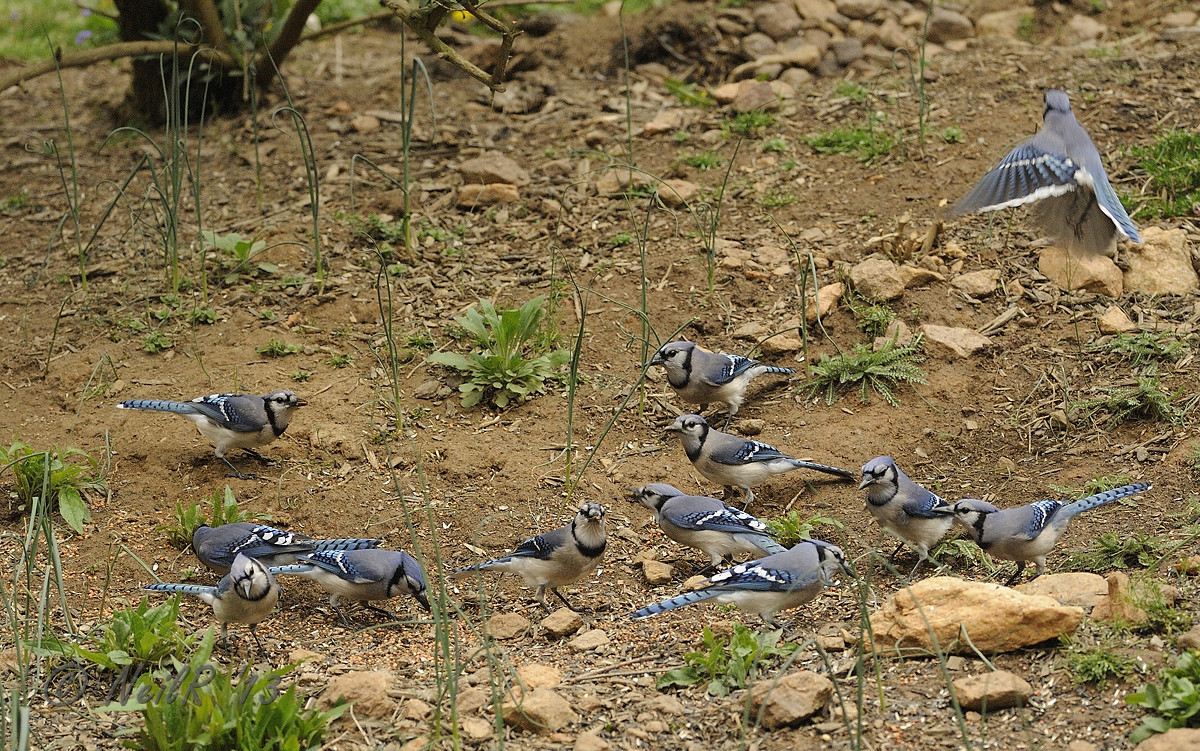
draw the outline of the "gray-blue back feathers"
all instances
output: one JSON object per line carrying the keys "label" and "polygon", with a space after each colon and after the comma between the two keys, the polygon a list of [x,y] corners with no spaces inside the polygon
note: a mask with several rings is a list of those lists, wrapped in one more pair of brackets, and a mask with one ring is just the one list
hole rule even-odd
{"label": "gray-blue back feathers", "polygon": [[270,571],[260,562],[244,555],[237,555],[232,563],[230,570],[215,587],[178,584],[153,584],[145,586],[145,590],[189,594],[197,596],[213,607],[214,614],[221,626],[222,638],[227,638],[228,623],[241,623],[248,624],[256,641],[255,626],[269,616],[279,599],[280,588]]}
{"label": "gray-blue back feathers", "polygon": [[671,485],[660,483],[652,483],[642,487],[628,489],[632,499],[640,502],[655,513],[656,522],[666,536],[681,544],[696,548],[708,555],[713,566],[721,564],[726,556],[774,554],[786,551],[784,547],[770,537],[767,525],[753,515],[727,505],[714,498],[686,494]]}
{"label": "gray-blue back feathers", "polygon": [[215,527],[201,525],[193,532],[192,547],[197,557],[209,568],[221,574],[227,573],[232,562],[239,553],[251,558],[261,559],[267,567],[285,565],[294,562],[300,554],[325,550],[353,550],[375,548],[381,544],[382,540],[363,538],[314,539],[305,535],[251,522],[236,522]]}
{"label": "gray-blue back feathers", "polygon": [[322,550],[300,555],[296,564],[272,569],[274,574],[295,574],[314,580],[331,595],[330,604],[337,610],[339,600],[343,598],[352,601],[381,601],[407,594],[413,596],[427,612],[430,608],[426,592],[427,588],[425,574],[418,561],[406,552],[374,548],[354,550]]}
{"label": "gray-blue back feathers", "polygon": [[765,365],[756,360],[736,355],[711,352],[690,341],[679,341],[666,344],[656,353],[648,364],[662,366],[666,371],[668,383],[684,401],[702,406],[716,401],[727,405],[731,416],[736,415],[744,399],[749,382],[759,375],[770,373],[787,375],[796,373],[792,368]]}

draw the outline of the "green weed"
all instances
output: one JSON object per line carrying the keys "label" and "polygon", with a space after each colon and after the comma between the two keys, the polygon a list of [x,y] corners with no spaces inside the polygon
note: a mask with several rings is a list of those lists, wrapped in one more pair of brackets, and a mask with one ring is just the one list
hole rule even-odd
{"label": "green weed", "polygon": [[349,355],[341,353],[334,353],[326,360],[326,364],[330,367],[335,369],[339,369],[347,367],[352,364],[352,359]]}
{"label": "green weed", "polygon": [[717,167],[724,163],[724,162],[713,149],[709,149],[695,155],[683,158],[684,163],[702,171],[706,171]]}
{"label": "green weed", "polygon": [[1097,684],[1103,689],[1109,681],[1123,678],[1134,671],[1136,663],[1133,659],[1119,655],[1104,647],[1085,649],[1073,647],[1067,652],[1066,663],[1073,682]]}
{"label": "green weed", "polygon": [[752,137],[762,130],[775,124],[776,118],[772,113],[759,110],[739,113],[733,118],[724,120],[720,127],[723,131],[746,137]]}
{"label": "green weed", "polygon": [[192,310],[189,315],[190,319],[195,323],[205,325],[210,325],[215,323],[218,317],[215,310],[210,307],[203,307]]}
{"label": "green weed", "polygon": [[760,204],[768,208],[779,207],[794,204],[798,199],[795,194],[787,191],[778,191],[774,189],[769,189],[760,199]]}
{"label": "green weed", "polygon": [[850,81],[841,81],[834,87],[834,97],[846,98],[856,102],[864,102],[870,97],[870,91],[860,84]]}
{"label": "green weed", "polygon": [[268,357],[278,358],[302,352],[303,348],[299,345],[295,344],[290,344],[272,337],[267,344],[256,349],[258,353]]}
{"label": "green weed", "polygon": [[1119,473],[1117,474],[1100,476],[1087,480],[1081,488],[1052,484],[1047,486],[1055,492],[1068,496],[1073,500],[1077,500],[1130,484],[1133,480],[1126,474]]}
{"label": "green weed", "polygon": [[83,533],[83,524],[92,518],[84,497],[84,492],[105,490],[106,486],[104,477],[96,475],[100,465],[84,451],[71,447],[46,451],[36,451],[29,445],[16,439],[7,449],[0,445],[0,474],[10,468],[15,478],[15,490],[9,501],[10,510],[15,503],[18,513],[31,509],[37,499],[41,499],[48,508],[57,508],[66,523],[77,533]]}
{"label": "green weed", "polygon": [[886,334],[888,328],[897,318],[896,314],[891,308],[884,304],[868,302],[855,294],[846,295],[845,302],[856,320],[856,324],[871,341]]}
{"label": "green weed", "polygon": [[760,662],[790,655],[798,648],[797,644],[789,642],[780,643],[783,632],[778,630],[753,631],[738,623],[734,623],[729,641],[719,638],[707,626],[703,630],[703,645],[699,651],[684,654],[685,667],[668,671],[659,677],[655,688],[684,687],[708,680],[707,692],[715,696],[728,696],[732,690],[746,687],[748,681],[756,679]]}
{"label": "green weed", "polygon": [[706,89],[694,83],[689,83],[674,79],[667,78],[664,83],[669,92],[677,98],[679,102],[685,106],[692,107],[706,108],[714,106],[716,102],[711,93]]}
{"label": "green weed", "polygon": [[1163,669],[1158,676],[1162,684],[1149,683],[1140,691],[1126,696],[1126,703],[1153,711],[1155,716],[1143,718],[1143,724],[1130,735],[1130,741],[1136,744],[1156,734],[1164,733],[1173,728],[1188,727],[1200,727],[1200,651],[1192,650],[1180,655],[1174,667]]}
{"label": "green weed", "polygon": [[10,213],[18,211],[26,207],[29,203],[29,194],[27,190],[21,190],[21,191],[7,195],[0,202],[0,213]]}
{"label": "green weed", "polygon": [[925,359],[918,351],[923,336],[916,334],[908,345],[899,346],[893,339],[877,351],[869,344],[856,343],[852,352],[831,356],[823,353],[819,362],[810,366],[813,378],[801,387],[809,390],[810,397],[824,390],[826,404],[834,404],[838,389],[847,385],[857,385],[861,403],[868,403],[871,389],[879,393],[891,406],[900,406],[893,390],[901,383],[926,384],[926,374],[917,364]]}
{"label": "green weed", "polygon": [[760,151],[767,153],[786,153],[790,148],[786,140],[781,135],[765,140],[760,147]]}
{"label": "green weed", "polygon": [[32,648],[44,656],[66,656],[94,664],[101,668],[116,673],[128,666],[159,665],[167,658],[186,656],[195,637],[185,634],[179,627],[179,598],[175,597],[152,608],[144,597],[137,606],[115,610],[110,621],[103,622],[88,636],[85,644],[81,644],[45,639]]}
{"label": "green weed", "polygon": [[1147,196],[1122,197],[1129,209],[1133,210],[1135,202],[1146,201],[1141,207],[1141,213],[1148,216],[1177,217],[1193,216],[1200,203],[1200,133],[1176,128],[1163,134],[1152,145],[1133,147],[1130,154],[1139,160],[1139,166],[1151,179],[1151,186]]}
{"label": "green weed", "polygon": [[174,523],[160,527],[160,531],[164,531],[171,544],[182,549],[190,545],[193,534],[197,528],[204,525],[215,527],[231,523],[247,521],[270,521],[271,514],[244,512],[240,509],[235,495],[230,487],[226,486],[223,491],[215,491],[207,500],[209,509],[206,516],[203,503],[191,502],[185,507],[177,500],[174,515]]}
{"label": "green weed", "polygon": [[958,126],[950,126],[942,131],[941,136],[945,142],[951,144],[963,142],[964,135],[963,131]]}
{"label": "green weed", "polygon": [[1176,362],[1188,356],[1191,352],[1190,343],[1194,337],[1190,335],[1182,336],[1173,331],[1162,331],[1158,332],[1143,332],[1135,334],[1119,334],[1106,341],[1091,345],[1088,349],[1118,354],[1135,366],[1139,366],[1153,362]]}
{"label": "green weed", "polygon": [[156,354],[174,347],[174,342],[168,335],[161,331],[152,331],[144,336],[142,340],[143,350],[150,354]]}
{"label": "green weed", "polygon": [[312,372],[304,369],[300,369],[295,371],[291,374],[291,378],[295,381],[303,383],[309,381],[313,374]]}
{"label": "green weed", "polygon": [[891,153],[898,144],[896,139],[877,126],[880,118],[870,115],[866,126],[849,128],[838,128],[825,133],[806,137],[805,142],[820,154],[846,154],[854,156],[860,162],[870,165],[878,159]]}
{"label": "green weed", "polygon": [[819,526],[827,525],[837,529],[844,529],[844,525],[836,519],[819,514],[815,514],[806,520],[802,518],[798,510],[793,509],[785,516],[774,519],[765,520],[774,538],[785,547],[790,548],[798,544],[801,540],[811,538],[814,529]]}
{"label": "green weed", "polygon": [[1096,399],[1069,402],[1070,408],[1082,410],[1090,420],[1101,411],[1108,413],[1108,424],[1113,425],[1139,418],[1147,418],[1174,424],[1182,421],[1194,405],[1194,397],[1182,405],[1176,404],[1183,393],[1182,388],[1169,395],[1164,391],[1156,366],[1152,365],[1144,370],[1136,379],[1135,385],[1127,387],[1111,387],[1102,390],[1103,395]]}
{"label": "green weed", "polygon": [[549,351],[542,330],[546,314],[543,308],[545,296],[537,296],[517,310],[497,310],[488,300],[480,300],[478,308],[469,309],[464,316],[454,320],[473,337],[480,351],[465,356],[457,353],[439,352],[429,355],[428,360],[457,370],[470,376],[460,387],[463,407],[473,406],[488,398],[496,407],[503,408],[515,401],[520,402],[544,390],[546,380],[557,378],[560,368],[570,361],[570,351],[563,349]]}

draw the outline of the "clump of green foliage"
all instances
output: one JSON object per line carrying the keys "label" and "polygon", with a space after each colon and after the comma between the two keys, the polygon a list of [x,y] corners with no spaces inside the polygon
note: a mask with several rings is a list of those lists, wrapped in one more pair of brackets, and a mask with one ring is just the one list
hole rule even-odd
{"label": "clump of green foliage", "polygon": [[1068,652],[1066,659],[1068,669],[1074,682],[1096,684],[1103,688],[1111,680],[1121,679],[1132,673],[1137,663],[1131,658],[1120,655],[1104,647],[1095,647],[1088,649],[1071,648]]}
{"label": "clump of green foliage", "polygon": [[889,326],[896,320],[896,313],[885,304],[877,303],[872,303],[854,294],[846,295],[845,302],[856,320],[856,325],[868,337],[872,339],[885,335]]}
{"label": "clump of green foliage", "polygon": [[964,537],[953,537],[940,541],[930,553],[930,558],[939,561],[943,562],[947,559],[955,559],[961,561],[967,566],[978,565],[985,569],[989,575],[995,573],[1000,567],[974,542]]}
{"label": "clump of green foliage", "polygon": [[667,89],[683,105],[689,107],[707,108],[716,105],[716,100],[709,91],[698,84],[667,78],[664,82]]}
{"label": "clump of green foliage", "polygon": [[1144,201],[1140,208],[1143,215],[1168,217],[1193,216],[1200,205],[1200,133],[1177,128],[1165,133],[1148,146],[1138,146],[1131,149],[1131,154],[1139,160],[1139,166],[1151,179],[1150,190],[1146,196],[1125,197],[1123,201],[1132,212],[1135,202]]}
{"label": "clump of green foliage", "polygon": [[798,510],[793,509],[788,514],[777,519],[770,519],[764,520],[771,531],[772,536],[782,545],[789,548],[794,546],[804,539],[811,538],[813,530],[818,526],[826,525],[839,529],[844,529],[843,524],[836,519],[819,514],[814,515],[807,519],[802,518]]}
{"label": "clump of green foliage", "polygon": [[82,644],[45,639],[34,647],[40,655],[64,655],[91,663],[105,670],[117,672],[128,666],[158,665],[168,658],[177,658],[189,652],[194,636],[185,634],[179,627],[179,598],[174,597],[151,608],[145,598],[135,607],[115,610],[110,621],[102,622],[87,638],[86,643]]}
{"label": "clump of green foliage", "polygon": [[463,407],[471,407],[488,398],[497,408],[504,408],[514,402],[520,402],[544,391],[546,381],[559,377],[561,368],[571,360],[571,352],[565,349],[550,350],[549,338],[543,327],[546,317],[544,295],[532,299],[516,310],[497,310],[488,300],[480,300],[478,308],[472,308],[455,320],[474,340],[479,350],[469,355],[446,352],[433,353],[428,357],[429,361],[453,368],[467,375],[469,379],[460,386]]}
{"label": "clump of green foliage", "polygon": [[1111,532],[1101,534],[1091,546],[1083,552],[1072,555],[1067,561],[1066,566],[1072,570],[1099,572],[1128,568],[1132,566],[1149,567],[1158,557],[1166,544],[1162,538],[1137,531],[1128,534]]}
{"label": "clump of green foliage", "polygon": [[1136,744],[1156,734],[1164,733],[1173,728],[1190,727],[1200,727],[1200,651],[1192,650],[1180,655],[1174,667],[1163,669],[1159,675],[1160,684],[1149,683],[1140,691],[1126,696],[1127,703],[1145,708],[1155,713],[1154,716],[1144,718],[1142,725],[1130,735],[1130,741]]}
{"label": "clump of green foliage", "polygon": [[283,357],[302,352],[303,348],[299,345],[286,342],[272,337],[267,344],[256,349],[257,352],[267,357]]}
{"label": "clump of green foliage", "polygon": [[837,128],[827,132],[810,136],[804,139],[809,146],[821,154],[846,154],[854,156],[857,160],[867,165],[873,164],[876,160],[891,153],[898,146],[898,141],[877,125],[880,119],[873,115],[868,117],[868,125],[849,128]]}
{"label": "clump of green foliage", "polygon": [[[1100,493],[1130,484],[1132,480],[1128,475],[1121,473],[1105,475],[1089,479],[1079,488],[1061,485],[1049,484],[1049,488],[1055,492],[1064,494],[1075,500],[1082,499]],[[1132,504],[1137,502],[1128,499],[1120,499]]]}
{"label": "clump of green foliage", "polygon": [[17,439],[7,449],[0,445],[0,476],[5,469],[13,471],[16,487],[9,503],[11,509],[15,503],[18,512],[28,511],[38,498],[51,507],[56,507],[66,523],[77,533],[83,533],[83,524],[92,518],[83,494],[88,491],[102,491],[107,487],[104,478],[98,474],[99,463],[82,450],[71,447],[64,449],[56,448],[46,451],[36,451],[29,445]]}
{"label": "clump of green foliage", "polygon": [[1190,342],[1194,336],[1181,336],[1173,331],[1160,331],[1120,334],[1116,335],[1106,341],[1092,345],[1090,349],[1119,355],[1130,361],[1135,367],[1154,362],[1176,362],[1191,354]]}
{"label": "clump of green foliage", "polygon": [[786,657],[798,648],[797,644],[789,642],[780,643],[783,631],[777,630],[753,631],[738,623],[733,623],[731,638],[727,641],[718,637],[707,627],[703,629],[701,650],[685,653],[685,667],[668,671],[659,677],[656,685],[658,689],[689,686],[708,680],[707,692],[715,696],[727,696],[732,690],[746,687],[747,682],[755,678],[760,664],[773,658]]}
{"label": "clump of green foliage", "polygon": [[235,495],[230,487],[226,486],[223,491],[215,491],[207,500],[209,512],[205,515],[203,503],[191,502],[185,507],[177,500],[173,523],[159,528],[166,533],[169,541],[177,547],[184,548],[190,544],[194,531],[199,527],[205,525],[212,527],[243,521],[270,521],[271,514],[244,512],[240,509]]}
{"label": "clump of green foliage", "polygon": [[206,230],[201,233],[205,243],[222,253],[214,259],[225,275],[223,279],[224,284],[231,285],[237,282],[242,276],[253,277],[260,272],[270,275],[278,273],[280,269],[277,265],[264,261],[259,261],[255,259],[267,249],[265,241],[254,238],[247,238],[236,232],[221,235]]}
{"label": "clump of green foliage", "polygon": [[739,113],[733,118],[724,120],[721,129],[727,132],[749,137],[754,135],[762,130],[775,124],[776,120],[775,116],[769,112],[758,110]]}
{"label": "clump of green foliage", "polygon": [[1107,412],[1109,426],[1139,418],[1147,418],[1174,424],[1182,421],[1194,405],[1194,398],[1181,405],[1176,403],[1184,393],[1182,388],[1171,394],[1165,392],[1156,365],[1148,367],[1136,378],[1134,386],[1106,388],[1100,398],[1073,402],[1070,406],[1081,408],[1089,418],[1101,411]]}
{"label": "clump of green foliage", "polygon": [[834,404],[839,388],[849,385],[858,387],[861,402],[867,404],[870,390],[877,392],[892,406],[900,406],[893,390],[902,383],[926,384],[926,374],[917,364],[925,359],[918,351],[923,336],[917,333],[907,345],[900,346],[893,339],[876,351],[870,344],[857,343],[851,352],[834,356],[823,354],[819,362],[810,366],[813,378],[801,387],[808,389],[810,397],[824,390],[826,404]]}
{"label": "clump of green foliage", "polygon": [[715,150],[708,149],[695,155],[683,158],[684,163],[702,171],[706,171],[721,165],[723,161],[717,154]]}

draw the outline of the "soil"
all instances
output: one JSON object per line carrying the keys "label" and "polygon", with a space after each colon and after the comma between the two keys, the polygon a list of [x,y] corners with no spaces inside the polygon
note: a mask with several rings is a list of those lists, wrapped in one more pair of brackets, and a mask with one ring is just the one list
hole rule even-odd
{"label": "soil", "polygon": [[[735,612],[702,604],[632,626],[629,611],[677,593],[704,561],[661,536],[645,510],[624,500],[625,487],[657,481],[714,494],[662,429],[683,407],[658,374],[626,404],[649,354],[676,331],[715,350],[748,353],[754,345],[731,334],[748,321],[775,332],[802,310],[797,269],[717,264],[712,281],[693,217],[595,193],[593,182],[629,149],[617,21],[577,18],[533,44],[510,88],[532,112],[496,112],[482,86],[433,64],[433,104],[421,88],[410,165],[418,243],[415,256],[384,248],[384,265],[405,264],[392,278],[390,327],[399,348],[394,377],[386,351],[379,246],[350,217],[401,212],[391,180],[401,173],[401,46],[399,34],[378,29],[301,46],[285,66],[288,88],[310,131],[320,183],[320,245],[330,273],[322,288],[313,277],[312,219],[303,158],[289,118],[261,115],[257,135],[249,114],[210,121],[186,142],[200,181],[202,229],[264,240],[266,269],[234,274],[228,255],[209,251],[207,304],[201,287],[197,213],[190,193],[179,195],[182,292],[169,295],[158,201],[143,170],[101,223],[127,174],[164,143],[163,132],[112,131],[129,75],[124,62],[63,72],[76,160],[82,240],[102,226],[87,255],[84,289],[61,175],[44,142],[67,154],[61,97],[52,75],[0,96],[0,196],[28,196],[0,213],[2,413],[0,431],[39,448],[75,446],[102,461],[109,491],[89,496],[92,519],[81,536],[59,527],[69,606],[84,629],[138,598],[150,565],[163,580],[215,581],[162,532],[177,508],[231,487],[241,507],[311,536],[373,536],[410,551],[418,543],[428,572],[463,565],[567,521],[581,501],[607,507],[610,547],[598,574],[563,591],[612,642],[579,655],[538,630],[498,645],[504,671],[534,661],[559,667],[578,720],[552,736],[505,730],[509,748],[569,748],[585,730],[620,748],[846,748],[852,741],[844,723],[827,715],[791,731],[741,730],[743,692],[715,699],[698,686],[676,692],[685,714],[665,717],[651,707],[656,676],[696,646],[704,625],[726,634]],[[909,290],[890,306],[904,322],[979,328],[1014,306],[1019,314],[994,332],[988,352],[968,359],[927,358],[928,384],[898,388],[899,407],[847,391],[832,405],[783,379],[759,378],[738,418],[763,421],[758,438],[794,455],[855,470],[875,455],[892,454],[913,478],[949,498],[982,497],[1003,506],[1060,496],[1096,477],[1118,475],[1155,484],[1138,502],[1079,516],[1051,559],[1051,571],[1107,531],[1179,539],[1196,472],[1194,419],[1109,421],[1072,412],[1068,404],[1133,381],[1130,363],[1089,349],[1109,298],[1057,290],[1036,271],[1037,239],[1020,217],[976,217],[943,227],[928,255],[954,272],[998,268],[1005,289],[977,300],[938,280]],[[1126,44],[1108,55],[987,38],[935,56],[924,91],[931,105],[922,149],[909,74],[889,68],[859,81],[871,94],[865,103],[838,96],[836,80],[816,79],[778,112],[776,122],[739,146],[720,207],[718,241],[813,252],[821,285],[881,246],[876,238],[898,230],[919,235],[1007,149],[1039,127],[1043,87],[1065,87],[1123,190],[1138,190],[1127,148],[1152,141],[1161,122],[1196,130],[1197,48],[1135,36],[1160,8],[1130,3],[1100,16]],[[1173,656],[1171,633],[1118,634],[1087,622],[1077,639],[1116,641],[1145,671],[1100,686],[1072,683],[1064,649],[1055,643],[991,659],[1032,682],[1029,707],[968,716],[965,729],[974,748],[1125,748],[1143,713],[1122,700]],[[558,294],[555,317],[564,346],[572,346],[582,309],[568,280],[588,289],[578,391],[573,406],[563,385],[507,410],[461,407],[454,373],[424,361],[430,347],[463,352],[454,318],[482,298],[513,307],[538,294]],[[300,692],[317,694],[329,676],[357,669],[394,669],[400,696],[434,700],[437,641],[412,601],[389,602],[404,623],[357,614],[365,629],[341,627],[316,587],[293,580],[260,635],[275,666],[308,649],[319,657],[300,672]],[[308,401],[282,439],[263,449],[273,464],[232,456],[254,479],[233,479],[192,425],[169,415],[113,409],[119,399],[183,399],[214,392],[264,393],[290,387]],[[885,660],[868,681],[863,719],[866,747],[884,749],[964,747],[940,666],[932,659]],[[701,172],[681,159],[711,147],[728,160],[735,145],[719,131],[728,109],[687,109],[686,141],[640,135],[640,125],[675,100],[651,68],[631,71],[632,160],[649,175],[685,178],[715,193],[725,167]],[[816,528],[862,566],[874,550],[890,551],[852,485],[789,473],[760,486],[752,511],[762,517],[825,515],[841,524]],[[540,622],[540,608],[514,576],[452,593],[462,607],[459,654],[474,681],[487,663],[476,649],[483,612],[517,612]],[[461,161],[496,150],[531,172],[517,203],[471,211],[453,205]],[[34,701],[34,746],[113,748],[135,716],[104,717]],[[863,121],[876,109],[904,146],[872,164],[811,151],[803,137]],[[394,718],[339,724],[330,737],[336,748],[397,747],[428,734],[428,722],[399,710]],[[859,618],[852,587],[840,586],[784,617],[796,640]],[[1193,330],[1200,297],[1115,300],[1141,325]],[[807,361],[848,348],[863,337],[844,303],[808,338]],[[686,4],[628,20],[631,39],[708,14],[714,6]],[[1162,367],[1163,386],[1182,403],[1199,392],[1192,358]],[[714,86],[729,63],[700,43],[679,47]],[[676,566],[671,583],[648,587],[638,562],[649,553]],[[641,342],[639,233],[644,233],[650,351]],[[2,523],[14,562],[25,519],[16,506]],[[210,611],[191,599],[182,606],[188,629],[208,626]],[[688,65],[640,46],[637,62],[657,61],[685,78]],[[833,673],[852,691],[852,651],[833,655]],[[251,657],[252,641],[234,626],[232,663]],[[949,558],[954,575],[986,579],[983,566]],[[161,331],[174,345],[151,355],[143,338]],[[260,352],[274,339],[300,348],[275,358]],[[876,575],[880,601],[900,585],[893,576]],[[765,358],[804,371],[802,352]],[[213,308],[215,323],[192,323],[189,310]],[[784,154],[760,150],[775,135],[787,141]],[[1184,580],[1184,612],[1194,612],[1194,588]],[[825,672],[810,649],[796,663]],[[970,658],[951,677],[987,669]],[[954,126],[964,137],[953,144],[937,135]],[[1198,232],[1194,219],[1159,223]],[[371,113],[379,128],[349,126]],[[263,113],[283,103],[273,91]]]}

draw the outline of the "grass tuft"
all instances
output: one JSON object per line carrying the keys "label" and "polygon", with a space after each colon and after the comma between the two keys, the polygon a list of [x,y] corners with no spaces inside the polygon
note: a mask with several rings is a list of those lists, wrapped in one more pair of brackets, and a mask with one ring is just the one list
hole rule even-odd
{"label": "grass tuft", "polygon": [[926,384],[926,372],[916,364],[925,358],[918,351],[923,336],[917,333],[909,344],[900,347],[893,339],[876,351],[870,345],[857,343],[852,352],[831,356],[824,353],[819,362],[809,367],[814,377],[801,388],[808,388],[810,398],[820,392],[824,391],[826,403],[832,405],[836,400],[838,390],[847,385],[857,386],[862,404],[868,403],[870,390],[877,392],[893,407],[900,405],[893,391],[899,384]]}
{"label": "grass tuft", "polygon": [[1131,154],[1139,160],[1139,166],[1151,179],[1150,189],[1147,196],[1129,196],[1123,201],[1129,210],[1140,209],[1138,213],[1146,216],[1167,218],[1194,216],[1200,204],[1200,133],[1179,129],[1166,132],[1148,146],[1139,146],[1131,149]]}

